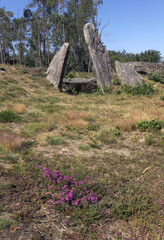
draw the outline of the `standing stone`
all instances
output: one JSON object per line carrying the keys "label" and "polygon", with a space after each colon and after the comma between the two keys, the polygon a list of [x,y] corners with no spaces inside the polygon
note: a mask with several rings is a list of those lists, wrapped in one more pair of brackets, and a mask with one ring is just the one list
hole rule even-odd
{"label": "standing stone", "polygon": [[95,78],[97,82],[101,87],[104,86],[109,86],[111,85],[111,81],[113,74],[113,70],[110,61],[108,53],[105,47],[102,45],[100,37],[97,30],[96,29],[92,24],[88,23],[84,25],[84,35],[86,43],[89,49],[89,51],[93,64],[93,73]]}
{"label": "standing stone", "polygon": [[142,84],[142,80],[141,76],[137,73],[129,63],[122,63],[118,61],[115,61],[116,73],[122,84],[127,84],[131,86],[143,85]]}
{"label": "standing stone", "polygon": [[53,84],[55,86],[59,88],[59,90],[62,90],[62,83],[64,75],[66,65],[67,61],[69,45],[69,43],[64,43],[61,48],[56,54],[53,58],[48,68],[46,73],[47,77]]}

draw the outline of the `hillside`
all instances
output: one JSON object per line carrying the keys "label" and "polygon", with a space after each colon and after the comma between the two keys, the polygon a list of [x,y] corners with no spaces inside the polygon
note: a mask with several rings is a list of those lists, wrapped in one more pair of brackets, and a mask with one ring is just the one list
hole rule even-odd
{"label": "hillside", "polygon": [[[37,240],[44,239],[48,240],[71,239],[149,239],[162,239],[163,229],[163,199],[164,191],[163,187],[164,133],[163,123],[164,119],[164,84],[151,82],[145,76],[145,82],[154,84],[154,95],[133,95],[125,91],[116,80],[112,89],[107,89],[107,93],[103,95],[98,91],[92,94],[68,95],[60,92],[52,86],[44,76],[44,69],[35,69],[16,66],[0,65],[0,72],[0,201],[0,239],[12,240],[23,239]],[[136,125],[141,121],[148,121],[143,123]],[[151,127],[147,130],[147,125]]]}

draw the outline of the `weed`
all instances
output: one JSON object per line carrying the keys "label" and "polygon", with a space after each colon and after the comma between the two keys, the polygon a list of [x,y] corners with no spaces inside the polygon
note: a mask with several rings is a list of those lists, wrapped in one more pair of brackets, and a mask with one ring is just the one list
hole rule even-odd
{"label": "weed", "polygon": [[119,95],[123,92],[119,89],[116,90],[116,95]]}
{"label": "weed", "polygon": [[14,222],[13,220],[1,217],[0,218],[0,229],[3,229],[8,228],[12,225],[15,224],[15,220]]}
{"label": "weed", "polygon": [[164,94],[160,99],[160,100],[164,101]]}
{"label": "weed", "polygon": [[142,85],[131,87],[133,86],[128,85],[124,84],[126,85],[123,85],[123,89],[126,93],[134,95],[145,95],[149,96],[154,94],[155,92],[155,91],[152,84],[149,84],[144,81],[143,81]]}
{"label": "weed", "polygon": [[115,143],[117,142],[117,138],[120,134],[120,130],[118,129],[113,129],[115,130],[109,129],[111,130],[103,130],[98,134],[100,135],[97,135],[96,139],[105,144]]}
{"label": "weed", "polygon": [[160,120],[156,118],[157,119],[154,119],[150,121],[141,121],[136,124],[137,128],[141,131],[143,132],[148,131],[158,131],[162,129],[163,121]]}
{"label": "weed", "polygon": [[46,137],[46,142],[51,145],[63,145],[64,144],[65,146],[66,142],[63,138],[64,137],[58,136],[54,136],[50,135]]}
{"label": "weed", "polygon": [[87,127],[86,125],[86,129],[90,131],[98,131],[100,128],[101,127],[97,124],[95,124],[89,123]]}
{"label": "weed", "polygon": [[77,77],[76,76],[76,75],[75,71],[70,71],[67,75],[67,77],[68,79],[73,78]]}
{"label": "weed", "polygon": [[56,128],[56,124],[55,126],[53,122],[52,123],[50,122],[39,122],[41,123],[37,122],[39,123],[32,123],[26,124],[26,125],[22,127],[21,132],[21,134],[25,137],[30,137],[35,135],[35,133],[46,131],[46,130],[49,131]]}
{"label": "weed", "polygon": [[112,81],[113,84],[116,85],[121,85],[121,82],[119,78],[115,77]]}
{"label": "weed", "polygon": [[3,110],[5,111],[1,111],[0,114],[0,122],[4,122],[2,123],[9,122],[18,122],[22,119],[18,114],[13,112],[14,111],[8,110]]}
{"label": "weed", "polygon": [[147,136],[145,138],[145,144],[148,146],[152,145],[154,142],[154,137],[151,135]]}
{"label": "weed", "polygon": [[21,74],[28,74],[28,71],[25,69],[24,68],[21,72]]}
{"label": "weed", "polygon": [[27,141],[22,141],[21,147],[23,148],[21,149],[28,149],[36,145],[36,141],[33,141],[29,140]]}
{"label": "weed", "polygon": [[90,148],[90,146],[86,145],[79,145],[78,148],[79,150],[84,151],[88,151]]}

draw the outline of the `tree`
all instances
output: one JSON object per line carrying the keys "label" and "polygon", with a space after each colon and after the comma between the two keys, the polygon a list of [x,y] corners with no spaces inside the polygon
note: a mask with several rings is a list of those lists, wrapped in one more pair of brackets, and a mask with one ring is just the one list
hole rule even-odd
{"label": "tree", "polygon": [[10,51],[12,48],[11,28],[11,18],[13,17],[13,13],[8,11],[5,11],[5,8],[0,8],[0,41],[0,55],[1,63],[6,63],[7,59],[7,55],[9,58],[10,54]]}

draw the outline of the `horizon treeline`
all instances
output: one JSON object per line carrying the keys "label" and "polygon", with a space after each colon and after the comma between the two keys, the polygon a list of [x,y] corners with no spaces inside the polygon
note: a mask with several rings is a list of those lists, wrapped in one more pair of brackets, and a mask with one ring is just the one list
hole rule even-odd
{"label": "horizon treeline", "polygon": [[[5,7],[0,7],[0,63],[17,64],[24,65],[30,67],[47,67],[55,53],[58,51],[64,42],[69,42],[70,46],[70,52],[67,65],[70,70],[74,69],[78,71],[91,71],[91,60],[89,56],[88,49],[85,43],[83,32],[83,26],[88,22],[92,23],[97,29],[99,25],[98,20],[98,7],[104,2],[101,0],[31,0],[24,10],[23,16],[19,18],[14,18],[13,13],[5,10]],[[161,57],[160,51],[150,50],[138,54],[126,53],[125,50],[121,52],[109,51],[111,61],[113,65],[115,60],[126,61],[140,61],[159,62]]]}

